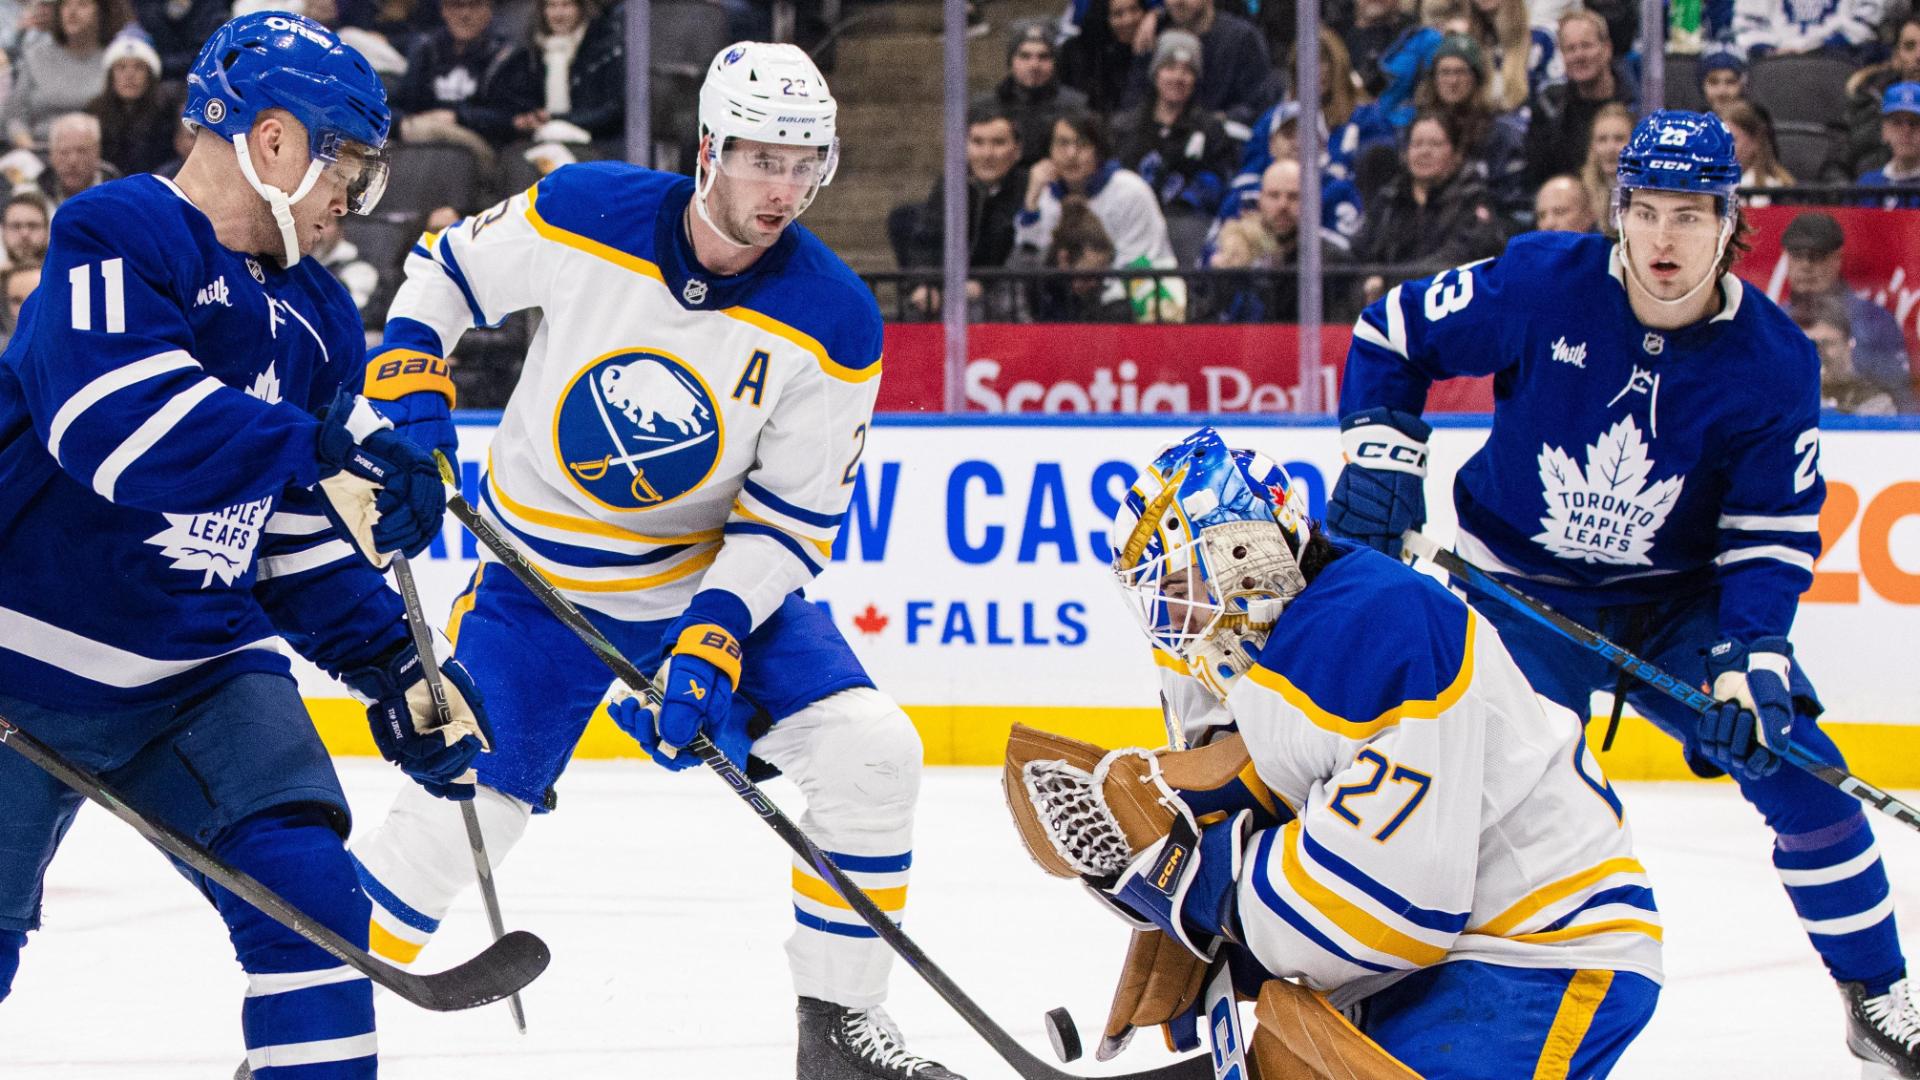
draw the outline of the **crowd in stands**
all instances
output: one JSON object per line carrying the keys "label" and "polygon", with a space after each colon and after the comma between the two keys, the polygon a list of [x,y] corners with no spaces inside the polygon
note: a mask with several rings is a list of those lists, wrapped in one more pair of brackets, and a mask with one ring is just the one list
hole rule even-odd
{"label": "crowd in stands", "polygon": [[[1320,221],[1328,319],[1347,318],[1394,279],[1498,253],[1509,238],[1527,230],[1610,231],[1616,161],[1637,119],[1653,106],[1682,102],[1718,113],[1732,132],[1750,207],[1767,205],[1770,190],[1807,182],[1867,186],[1920,184],[1920,16],[1875,0],[1718,0],[1670,7],[1667,102],[1643,103],[1640,3],[1626,0],[1322,0],[1320,113],[1312,127],[1320,152]],[[976,269],[1036,267],[1085,271],[1029,286],[990,276],[968,287],[973,318],[1243,322],[1292,320],[1299,246],[1301,109],[1293,90],[1293,7],[1247,0],[1070,0],[1059,19],[1027,19],[1005,28],[1006,76],[971,104],[968,119],[968,263]],[[1905,341],[1885,309],[1853,297],[1838,280],[1839,225],[1813,212],[1788,240],[1795,316],[1833,342],[1821,352],[1837,387],[1836,407],[1865,412],[1915,408]],[[1835,107],[1808,150],[1804,123],[1777,124],[1752,87],[1784,67],[1781,57],[1823,58],[1846,78],[1832,85]],[[942,260],[942,187],[894,211],[888,229],[902,270],[934,270]],[[938,290],[913,288],[904,315],[937,316]],[[1920,195],[1900,190],[1860,204],[1920,208]],[[1113,270],[1158,271],[1158,277],[1093,274]],[[1268,272],[1183,276],[1194,269]]]}

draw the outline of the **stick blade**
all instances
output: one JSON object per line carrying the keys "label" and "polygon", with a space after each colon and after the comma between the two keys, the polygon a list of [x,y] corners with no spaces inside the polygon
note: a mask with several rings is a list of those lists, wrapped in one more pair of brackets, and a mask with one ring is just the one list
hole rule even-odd
{"label": "stick blade", "polygon": [[546,970],[552,955],[545,942],[531,932],[516,930],[506,934],[473,958],[453,968],[429,975],[411,977],[406,990],[396,989],[418,1005],[436,1011],[456,1011],[494,1003],[517,993]]}

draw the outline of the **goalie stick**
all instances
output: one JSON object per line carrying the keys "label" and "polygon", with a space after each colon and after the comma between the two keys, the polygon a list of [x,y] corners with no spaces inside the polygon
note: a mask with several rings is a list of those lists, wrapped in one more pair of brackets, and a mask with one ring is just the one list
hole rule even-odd
{"label": "goalie stick", "polygon": [[[1589,650],[1656,691],[1702,714],[1717,704],[1715,699],[1573,620],[1479,569],[1417,530],[1408,530],[1402,537],[1404,557],[1424,558],[1455,578],[1487,590],[1513,608]],[[1856,776],[1846,769],[1820,760],[1803,748],[1791,743],[1781,748],[1768,748],[1788,762],[1827,784],[1896,819],[1909,828],[1920,832],[1920,811]]]}
{"label": "goalie stick", "polygon": [[[435,658],[432,640],[408,557],[395,551],[391,564],[402,599],[409,632],[417,653],[422,658],[422,668],[440,726],[452,723],[451,710],[441,671]],[[460,801],[459,805],[474,862],[479,889],[493,938],[497,942],[506,935],[502,912],[478,816],[475,798]],[[520,1034],[527,1032],[524,1005],[516,990],[508,999],[510,1013]]]}
{"label": "goalie stick", "polygon": [[[1058,1070],[1024,1048],[965,992],[799,829],[768,797],[703,734],[681,749],[695,753],[794,850],[830,882],[851,908],[1025,1080],[1082,1080],[1077,1075]],[[487,523],[462,496],[454,494],[447,508],[493,556],[565,625],[579,637],[628,687],[645,695],[656,706],[661,698],[649,679],[596,630],[588,620],[527,561],[520,551]],[[1209,1055],[1198,1054],[1158,1068],[1118,1076],[1113,1080],[1212,1080],[1213,1070]],[[451,466],[442,458],[441,469],[452,491]]]}
{"label": "goalie stick", "polygon": [[0,742],[128,824],[149,841],[368,978],[417,1006],[436,1011],[460,1010],[496,1002],[522,988],[544,971],[550,960],[549,948],[537,937],[523,930],[510,933],[458,967],[430,975],[418,975],[386,964],[296,908],[255,879],[225,863],[195,841],[165,823],[149,819],[127,805],[107,783],[67,761],[62,754],[0,716]]}

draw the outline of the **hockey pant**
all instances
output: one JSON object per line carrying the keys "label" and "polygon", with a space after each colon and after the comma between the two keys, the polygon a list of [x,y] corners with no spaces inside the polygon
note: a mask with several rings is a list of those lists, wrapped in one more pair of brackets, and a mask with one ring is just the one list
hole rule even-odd
{"label": "hockey pant", "polygon": [[[1865,982],[1870,994],[1880,994],[1906,973],[1889,886],[1873,833],[1860,802],[1791,765],[1783,764],[1772,776],[1757,780],[1734,777],[1742,796],[1760,812],[1774,834],[1773,862],[1810,941],[1837,982]],[[1718,591],[1710,590],[1688,597],[1643,605],[1579,608],[1560,603],[1560,611],[1690,684],[1706,685],[1703,651],[1717,640]],[[1514,611],[1496,598],[1468,588],[1467,599],[1495,628],[1537,692],[1587,717],[1593,690],[1614,690],[1619,676],[1604,659]],[[1627,699],[1637,711],[1683,743],[1689,762],[1698,762],[1696,713],[1672,699],[1629,680]],[[1839,749],[1811,718],[1802,715],[1793,726],[1793,742],[1823,761],[1845,765]]]}
{"label": "hockey pant", "polygon": [[[347,811],[329,762],[290,678],[256,673],[235,678],[195,702],[103,716],[66,714],[0,695],[0,712],[120,790],[134,809],[181,830],[319,922],[364,948],[368,907],[342,843]],[[174,865],[213,903],[223,919],[249,984],[241,1009],[248,1062],[258,1080],[360,1080],[376,1075],[376,1038],[371,983],[360,974],[177,861]],[[0,838],[0,1000],[6,996],[28,931],[38,929],[43,875],[83,799],[18,755],[0,750],[0,815],[13,824]]]}
{"label": "hockey pant", "polygon": [[[808,804],[799,826],[896,921],[904,908],[922,753],[917,733],[899,707],[873,686],[824,611],[795,594],[743,643],[743,670],[735,705],[757,709],[761,733],[751,750],[798,785]],[[487,703],[495,747],[481,759],[478,810],[489,856],[496,866],[519,839],[531,815],[548,807],[551,790],[610,681],[598,659],[507,574],[484,566],[468,595],[456,603],[455,652],[473,674]],[[352,845],[363,885],[372,900],[372,950],[397,964],[412,963],[453,902],[475,879],[471,852],[458,807],[403,789],[382,825]],[[883,1001],[892,953],[829,886],[796,857],[791,876],[795,928],[787,947],[797,993],[854,1007]],[[666,622],[622,623],[588,613],[602,633],[645,671],[658,664]],[[702,777],[681,777],[679,783],[713,782]]]}

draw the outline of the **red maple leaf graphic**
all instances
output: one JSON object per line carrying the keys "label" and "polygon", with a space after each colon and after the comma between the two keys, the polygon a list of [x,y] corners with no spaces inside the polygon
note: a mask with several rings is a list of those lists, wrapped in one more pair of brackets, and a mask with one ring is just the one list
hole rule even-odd
{"label": "red maple leaf graphic", "polygon": [[863,612],[855,616],[852,621],[855,627],[862,632],[869,635],[877,635],[883,631],[890,621],[886,615],[878,611],[874,604],[869,603]]}

